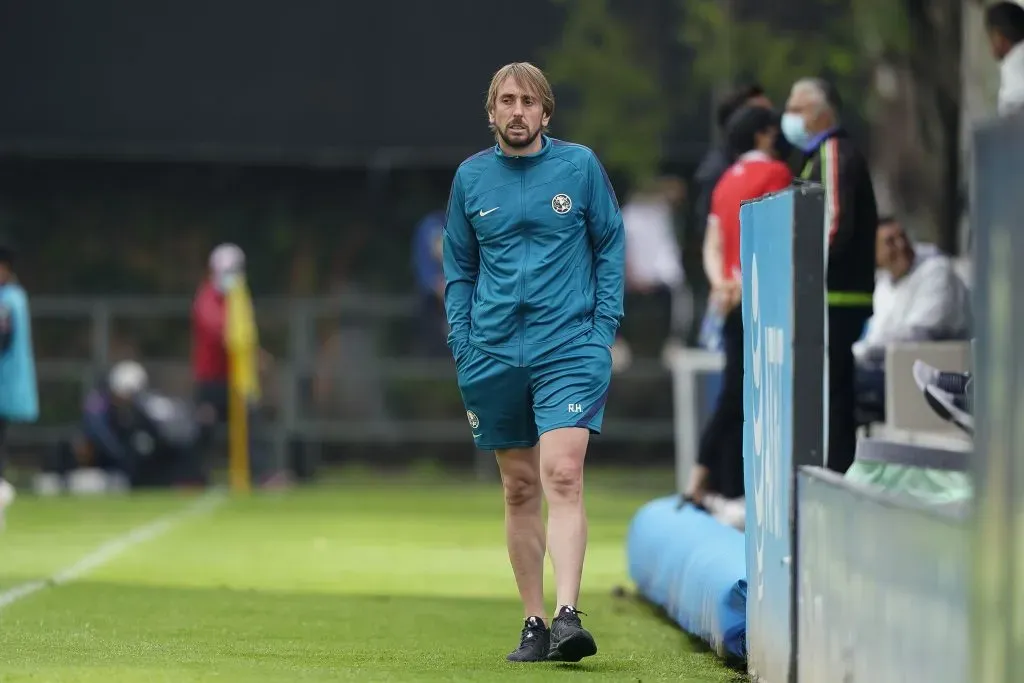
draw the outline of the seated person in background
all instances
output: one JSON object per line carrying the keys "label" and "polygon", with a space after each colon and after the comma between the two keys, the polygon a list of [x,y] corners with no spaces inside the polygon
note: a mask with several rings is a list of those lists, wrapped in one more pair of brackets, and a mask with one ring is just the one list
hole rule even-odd
{"label": "seated person in background", "polygon": [[886,347],[892,343],[967,339],[970,323],[969,295],[965,285],[955,271],[952,260],[930,245],[912,243],[896,218],[882,218],[877,231],[876,256],[879,268],[873,299],[874,314],[868,321],[864,337],[854,344],[853,350],[856,362],[856,391],[859,410],[870,413],[873,420],[884,420],[884,360]]}
{"label": "seated person in background", "polygon": [[[182,466],[188,465],[186,455],[195,439],[195,426],[188,411],[182,408],[175,410],[175,402],[147,391],[148,377],[144,368],[136,361],[124,361],[115,365],[107,376],[85,398],[81,426],[71,439],[63,441],[43,468],[45,473],[57,475],[61,479],[81,468],[101,469],[108,475],[119,474],[133,487],[151,485],[172,486]],[[179,415],[186,415],[190,424],[183,429],[177,424]],[[48,488],[63,488],[60,482]]]}

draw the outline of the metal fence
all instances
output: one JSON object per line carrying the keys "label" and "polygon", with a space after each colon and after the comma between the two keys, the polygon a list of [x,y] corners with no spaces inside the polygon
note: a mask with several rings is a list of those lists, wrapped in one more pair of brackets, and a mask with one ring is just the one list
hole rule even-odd
{"label": "metal fence", "polygon": [[[419,357],[409,352],[409,337],[418,334],[416,300],[402,297],[341,296],[330,298],[265,298],[255,302],[262,344],[275,359],[264,374],[258,438],[271,442],[281,455],[290,443],[313,445],[344,456],[360,445],[412,450],[427,456],[468,458],[474,451],[449,356]],[[31,451],[51,446],[70,432],[79,418],[82,396],[112,363],[129,357],[141,361],[149,371],[153,388],[173,396],[189,398],[192,390],[188,356],[190,300],[183,298],[37,298],[31,300],[42,414],[38,424],[13,427],[10,441],[14,450]],[[660,362],[640,360],[616,377],[598,452],[617,460],[671,462],[673,441],[672,378]]]}

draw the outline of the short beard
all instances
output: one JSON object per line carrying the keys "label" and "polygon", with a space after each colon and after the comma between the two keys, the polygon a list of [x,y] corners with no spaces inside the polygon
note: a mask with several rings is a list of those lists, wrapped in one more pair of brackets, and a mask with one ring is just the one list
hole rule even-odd
{"label": "short beard", "polygon": [[522,141],[511,141],[504,130],[498,129],[498,134],[503,142],[510,148],[517,149],[528,147],[534,142],[540,133],[540,129],[534,132]]}

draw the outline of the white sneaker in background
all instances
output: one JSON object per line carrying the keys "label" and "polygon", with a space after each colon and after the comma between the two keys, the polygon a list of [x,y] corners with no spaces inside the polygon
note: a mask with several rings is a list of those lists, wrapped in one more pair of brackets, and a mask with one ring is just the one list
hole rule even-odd
{"label": "white sneaker in background", "polygon": [[744,498],[728,499],[716,494],[708,494],[702,499],[702,504],[715,519],[722,524],[743,531],[745,526],[745,517],[746,507]]}
{"label": "white sneaker in background", "polygon": [[0,479],[0,532],[5,528],[6,509],[12,504],[16,496],[15,488],[6,480]]}
{"label": "white sneaker in background", "polygon": [[912,369],[912,373],[916,384],[923,393],[928,385],[937,384],[940,374],[940,370],[919,359],[914,362]]}

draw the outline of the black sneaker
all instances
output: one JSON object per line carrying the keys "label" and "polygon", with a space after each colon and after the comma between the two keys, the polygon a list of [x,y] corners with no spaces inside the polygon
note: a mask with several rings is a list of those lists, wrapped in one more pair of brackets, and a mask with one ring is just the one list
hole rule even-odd
{"label": "black sneaker", "polygon": [[598,650],[593,636],[582,627],[579,615],[584,614],[569,606],[563,606],[552,622],[550,634],[551,646],[547,657],[548,661],[578,662],[585,657],[594,655]]}
{"label": "black sneaker", "polygon": [[963,395],[967,390],[967,386],[972,377],[971,373],[950,372],[942,371],[920,360],[916,360],[912,368],[912,374],[917,385],[922,392],[926,393],[928,385],[933,385],[944,391],[954,395]]}
{"label": "black sneaker", "polygon": [[961,395],[955,395],[941,389],[934,385],[930,385],[926,388],[925,396],[929,405],[938,416],[944,420],[952,422],[969,434],[973,436],[974,432],[973,405],[973,394],[968,384],[968,391]]}
{"label": "black sneaker", "polygon": [[541,618],[531,616],[526,619],[522,630],[520,643],[518,648],[507,656],[507,660],[513,662],[536,662],[545,660],[549,650],[550,638],[550,632]]}

